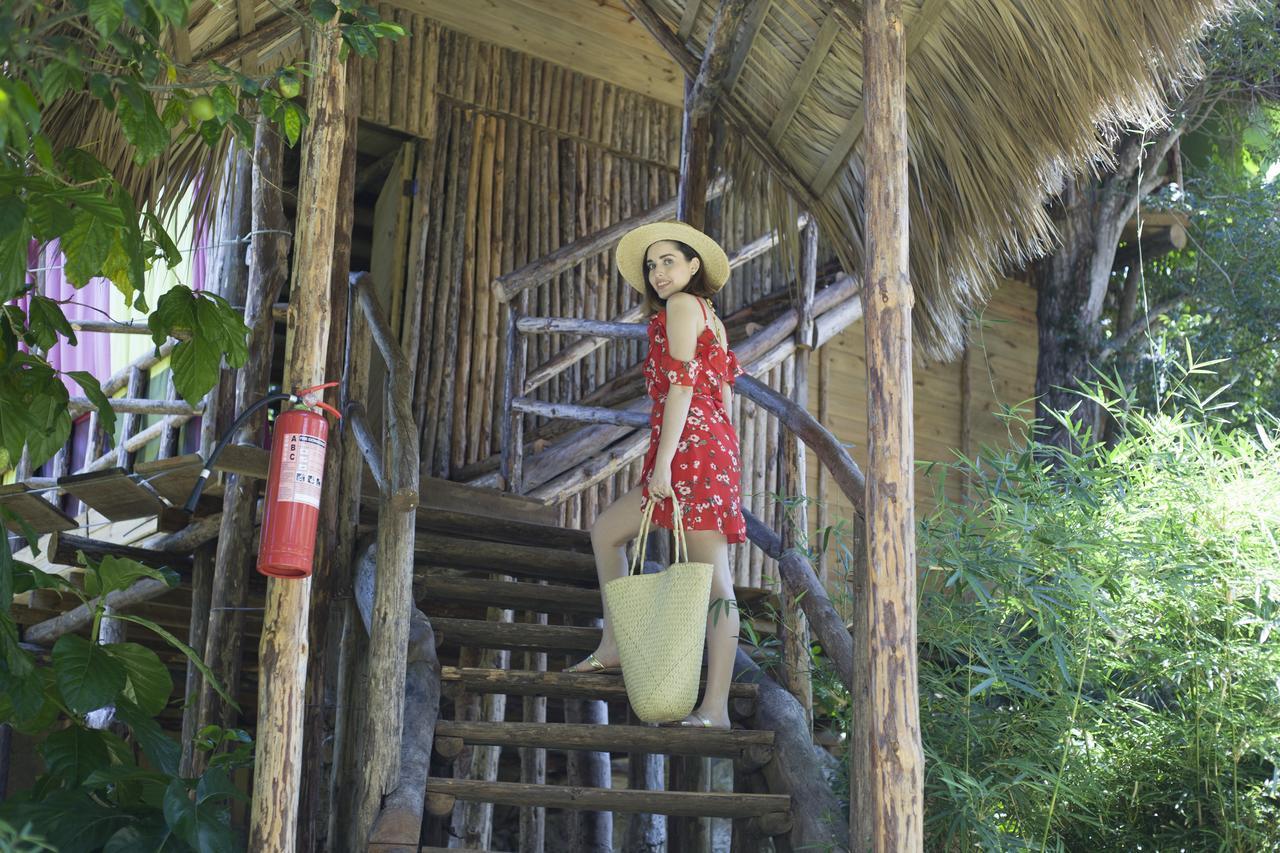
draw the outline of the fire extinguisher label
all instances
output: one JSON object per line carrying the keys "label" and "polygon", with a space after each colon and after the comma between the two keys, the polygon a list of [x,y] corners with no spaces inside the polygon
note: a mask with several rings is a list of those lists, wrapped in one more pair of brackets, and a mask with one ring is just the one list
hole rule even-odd
{"label": "fire extinguisher label", "polygon": [[318,509],[320,502],[326,442],[319,437],[303,434],[289,433],[284,436],[285,451],[280,470],[278,501],[302,503]]}

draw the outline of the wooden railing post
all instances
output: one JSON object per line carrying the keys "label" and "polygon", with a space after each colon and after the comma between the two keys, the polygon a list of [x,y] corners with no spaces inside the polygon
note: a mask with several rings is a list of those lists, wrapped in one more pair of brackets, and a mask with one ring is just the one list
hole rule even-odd
{"label": "wooden railing post", "polygon": [[[794,301],[798,319],[791,371],[783,376],[783,391],[803,412],[808,410],[808,367],[816,330],[813,305],[816,282],[817,258],[817,222],[810,216],[801,233],[797,292]],[[782,594],[784,620],[783,641],[783,677],[785,685],[802,707],[811,729],[813,722],[813,691],[809,650],[811,635],[807,617],[791,587],[784,584]],[[796,433],[783,429],[784,455],[784,495],[793,502],[790,517],[781,529],[785,548],[805,547],[808,542],[808,512],[806,504],[806,455],[804,443]]]}
{"label": "wooden railing post", "polygon": [[[517,326],[521,311],[507,302],[503,308],[504,315],[505,379],[503,395],[501,434],[501,453],[500,470],[504,489],[515,494],[523,494],[523,437],[524,413],[513,410],[513,402],[516,397],[523,396],[527,361],[527,341]],[[522,293],[521,304],[527,302]]]}

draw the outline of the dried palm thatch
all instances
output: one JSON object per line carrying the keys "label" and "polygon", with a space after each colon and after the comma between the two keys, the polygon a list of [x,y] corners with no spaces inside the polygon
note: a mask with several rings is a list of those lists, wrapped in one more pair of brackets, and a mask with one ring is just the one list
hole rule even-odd
{"label": "dried palm thatch", "polygon": [[[234,141],[229,131],[212,147],[192,133],[176,139],[162,156],[141,164],[133,160],[133,152],[115,115],[87,92],[71,92],[49,108],[43,116],[43,128],[55,152],[76,146],[89,152],[107,167],[140,207],[167,219],[186,195],[188,187],[195,187],[191,206],[181,208],[191,215],[199,214],[212,221],[216,205],[217,178]],[[178,83],[200,93],[211,78],[206,62],[213,60],[239,70],[240,60],[235,41],[235,18],[219,5],[197,0],[191,7],[189,34],[169,30],[165,48],[179,62]],[[262,78],[279,67],[299,61],[302,53],[301,16],[289,10],[277,14],[261,31],[273,37],[255,39],[257,65],[246,73]],[[66,6],[55,3],[41,8],[40,14],[51,18],[62,13]],[[165,87],[157,87],[157,108],[163,111]],[[190,55],[190,41],[204,39],[194,57]],[[94,54],[90,48],[86,65],[94,65]],[[64,29],[65,34],[74,35],[74,30]],[[279,26],[292,21],[294,26]],[[210,43],[220,46],[209,50]]]}
{"label": "dried palm thatch", "polygon": [[[919,350],[928,358],[949,358],[961,347],[964,314],[982,301],[1000,268],[1019,267],[1051,246],[1054,234],[1043,201],[1079,170],[1104,166],[1115,134],[1122,128],[1154,125],[1164,120],[1166,95],[1198,72],[1195,38],[1235,4],[1224,0],[904,0],[911,195],[910,271],[915,293],[914,330]],[[865,179],[862,154],[862,38],[850,23],[860,20],[861,4],[826,0],[758,0],[746,18],[747,34],[753,29],[752,13],[762,14],[741,71],[721,107],[738,129],[752,128],[757,145],[740,134],[727,163],[738,190],[767,193],[777,214],[786,212],[785,195],[813,208],[824,235],[849,271],[862,270]],[[675,31],[685,21],[689,52],[681,58],[679,41],[667,40],[668,51],[682,64],[701,53],[718,4],[709,0],[649,0],[648,6]],[[690,6],[700,7],[688,30]],[[762,157],[761,140],[773,156]],[[795,220],[780,214],[777,224]]]}

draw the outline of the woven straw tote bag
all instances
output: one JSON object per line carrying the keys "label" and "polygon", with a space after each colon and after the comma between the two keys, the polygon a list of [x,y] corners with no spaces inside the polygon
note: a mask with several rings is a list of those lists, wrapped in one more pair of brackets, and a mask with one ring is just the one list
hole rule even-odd
{"label": "woven straw tote bag", "polygon": [[691,713],[697,698],[713,569],[710,563],[690,562],[678,501],[673,500],[673,527],[677,560],[661,573],[643,574],[645,542],[649,529],[654,502],[650,500],[643,514],[633,554],[630,574],[608,582],[602,594],[619,649],[624,682],[630,704],[642,721],[661,722],[681,719]]}

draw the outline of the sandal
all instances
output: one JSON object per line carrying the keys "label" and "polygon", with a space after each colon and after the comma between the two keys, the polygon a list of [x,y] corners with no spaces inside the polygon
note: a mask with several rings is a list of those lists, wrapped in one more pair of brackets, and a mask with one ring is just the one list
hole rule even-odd
{"label": "sandal", "polygon": [[621,664],[610,666],[606,665],[592,652],[583,660],[590,666],[590,670],[575,670],[572,666],[562,670],[562,672],[587,673],[616,674],[621,672]]}
{"label": "sandal", "polygon": [[731,729],[731,725],[727,726],[722,726],[714,725],[711,720],[694,710],[689,716],[696,718],[696,722],[688,720],[687,717],[681,720],[662,723],[660,725],[668,727],[683,727],[702,728],[721,731],[727,731]]}

